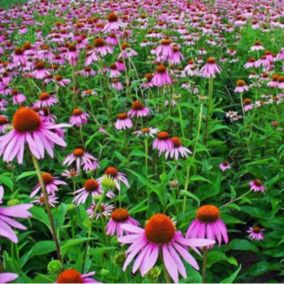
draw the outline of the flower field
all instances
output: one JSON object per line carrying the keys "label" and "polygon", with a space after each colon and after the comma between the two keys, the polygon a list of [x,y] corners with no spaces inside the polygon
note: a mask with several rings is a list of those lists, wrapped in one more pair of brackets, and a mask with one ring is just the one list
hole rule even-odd
{"label": "flower field", "polygon": [[106,1],[32,0],[10,6],[5,2],[0,10],[0,283],[284,283],[284,134],[284,2],[280,0],[214,0],[136,0]]}

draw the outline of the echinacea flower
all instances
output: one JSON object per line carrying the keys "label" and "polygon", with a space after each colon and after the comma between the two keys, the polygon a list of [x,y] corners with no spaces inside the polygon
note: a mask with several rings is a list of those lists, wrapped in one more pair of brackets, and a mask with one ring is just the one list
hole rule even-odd
{"label": "echinacea flower", "polygon": [[172,150],[174,146],[173,147],[173,142],[170,137],[168,133],[163,131],[162,132],[158,132],[157,135],[156,139],[153,142],[153,149],[157,149],[159,151],[159,155],[160,155],[165,152]]}
{"label": "echinacea flower", "polygon": [[176,231],[175,223],[165,214],[154,214],[147,222],[144,228],[128,224],[124,224],[122,227],[124,231],[129,234],[118,238],[119,242],[123,244],[130,244],[130,246],[126,252],[127,256],[123,268],[124,272],[130,263],[135,259],[132,271],[133,274],[139,269],[142,276],[148,273],[150,270],[156,263],[160,254],[161,254],[163,262],[167,271],[174,282],[178,284],[179,273],[185,278],[188,276],[182,260],[184,260],[196,269],[199,269],[198,263],[188,251],[189,246],[195,250],[198,248],[213,245],[216,241],[201,239],[185,239],[180,231]]}
{"label": "echinacea flower", "polygon": [[[34,205],[30,204],[19,204],[21,205],[16,205],[8,207],[0,207],[0,236],[1,236],[10,240],[15,243],[17,243],[18,239],[13,229],[14,228],[21,230],[26,230],[26,227],[20,223],[13,219],[16,218],[23,218],[25,219],[31,217],[32,215],[28,210]],[[0,185],[0,204],[2,204],[4,192],[4,188]]]}
{"label": "echinacea flower", "polygon": [[74,108],[76,109],[73,109],[72,115],[69,120],[69,122],[71,125],[79,127],[80,126],[87,123],[89,115],[85,112],[79,108]]}
{"label": "echinacea flower", "polygon": [[37,100],[33,105],[38,108],[43,108],[47,107],[48,108],[54,105],[58,102],[58,100],[55,96],[54,94],[50,94],[46,92],[42,92],[39,96],[38,102]]}
{"label": "echinacea flower", "polygon": [[122,113],[118,114],[117,119],[114,125],[117,130],[123,130],[128,129],[133,127],[133,124],[131,120],[128,116],[128,114],[124,112],[125,113]]}
{"label": "echinacea flower", "polygon": [[250,46],[250,50],[253,51],[257,51],[264,50],[264,48],[260,42],[258,41],[257,40],[251,48]]}
{"label": "echinacea flower", "polygon": [[244,98],[243,101],[243,107],[245,112],[250,110],[253,109],[254,105],[252,102],[252,100],[248,98]]}
{"label": "echinacea flower", "polygon": [[216,62],[215,58],[211,57],[210,56],[207,60],[206,64],[200,69],[200,75],[205,78],[215,77],[217,74],[221,72],[221,68],[220,67]]}
{"label": "echinacea flower", "polygon": [[81,273],[74,269],[68,269],[63,271],[57,276],[56,283],[60,284],[61,283],[99,283],[98,281],[90,277],[92,276],[96,273],[94,272],[90,272],[85,274],[81,274]]}
{"label": "echinacea flower", "polygon": [[249,237],[251,240],[255,240],[260,241],[264,239],[264,233],[263,235],[264,229],[258,226],[254,226],[252,227],[248,227],[250,228],[246,231],[249,233]]}
{"label": "echinacea flower", "polygon": [[249,182],[250,188],[252,191],[257,192],[263,192],[265,191],[265,187],[260,179],[257,179],[253,180]]}
{"label": "echinacea flower", "polygon": [[89,153],[84,150],[83,148],[79,147],[78,147],[69,155],[64,159],[63,164],[64,165],[70,166],[71,164],[75,162],[76,164],[76,170],[80,172],[80,168],[83,167],[83,170],[87,172],[91,171],[95,171],[99,166],[98,160]]}
{"label": "echinacea flower", "polygon": [[0,273],[0,283],[8,283],[12,282],[16,279],[18,278],[18,274],[14,273],[13,273],[3,272],[5,273]]}
{"label": "echinacea flower", "polygon": [[238,80],[236,84],[237,86],[234,91],[236,93],[242,93],[249,90],[249,87],[247,86],[245,81],[243,80]]}
{"label": "echinacea flower", "polygon": [[[41,174],[41,175],[47,191],[49,195],[55,195],[55,193],[59,190],[58,187],[60,185],[67,185],[66,182],[60,180],[56,177],[52,176],[50,173],[46,172],[45,172]],[[41,186],[39,182],[33,189],[33,190],[30,195],[30,197],[34,197],[41,189]]]}
{"label": "echinacea flower", "polygon": [[[50,207],[54,207],[59,203],[58,199],[59,198],[54,195],[50,194],[48,196],[48,203]],[[42,206],[46,206],[46,200],[44,194],[42,193],[41,195],[36,198],[36,199],[32,201],[32,203],[37,204]]]}
{"label": "echinacea flower", "polygon": [[0,133],[5,133],[5,132],[9,125],[9,121],[7,116],[5,115],[0,115]]}
{"label": "echinacea flower", "polygon": [[161,87],[163,86],[172,84],[173,81],[172,80],[168,73],[166,68],[165,65],[161,64],[159,64],[156,69],[156,73],[154,75],[152,79],[152,82],[154,86]]}
{"label": "echinacea flower", "polygon": [[[103,192],[102,188],[99,182],[94,179],[89,179],[85,181],[83,188],[81,188],[77,190],[74,192],[75,196],[75,197],[73,200],[73,202],[77,205],[84,203],[85,203],[89,195],[90,196],[94,198],[94,197],[102,194]],[[108,191],[106,195],[107,196],[111,199],[114,195],[112,191]]]}
{"label": "echinacea flower", "polygon": [[105,177],[108,177],[114,180],[116,188],[120,191],[121,187],[121,183],[122,183],[128,188],[129,188],[129,184],[127,179],[126,174],[123,173],[118,171],[118,169],[114,167],[109,167],[105,170],[104,175],[97,179],[97,181],[101,183]]}
{"label": "echinacea flower", "polygon": [[131,217],[130,217],[129,213],[126,209],[122,208],[117,208],[112,212],[111,217],[109,221],[106,226],[106,234],[114,236],[115,235],[119,237],[123,235],[124,233],[122,226],[124,224],[130,224],[136,226],[140,223],[134,219]]}
{"label": "echinacea flower", "polygon": [[227,230],[226,226],[220,217],[220,211],[216,206],[212,205],[203,205],[197,210],[196,214],[196,218],[191,224],[188,229],[186,233],[186,238],[204,238],[214,240],[216,240],[220,246],[223,240],[224,243],[228,243],[228,237]]}
{"label": "echinacea flower", "polygon": [[45,64],[44,62],[40,60],[41,61],[37,61],[35,65],[34,71],[31,73],[31,77],[33,77],[33,78],[41,80],[45,78],[50,75],[49,71],[45,68]]}
{"label": "echinacea flower", "polygon": [[136,136],[140,136],[151,137],[153,138],[155,134],[156,135],[158,131],[158,129],[156,128],[148,127],[144,127],[146,128],[143,128],[140,130],[135,131],[134,133]]}
{"label": "echinacea flower", "polygon": [[109,13],[107,19],[108,19],[108,23],[104,26],[103,31],[105,33],[111,32],[115,32],[119,30],[119,29],[124,27],[125,26],[124,23],[119,20],[117,16],[114,12],[110,12],[112,13]]}
{"label": "echinacea flower", "polygon": [[106,56],[107,54],[111,54],[113,52],[113,48],[110,46],[106,45],[105,40],[99,37],[94,40],[94,49],[97,55],[100,55],[102,57]]}
{"label": "echinacea flower", "polygon": [[13,129],[8,133],[0,137],[0,154],[5,162],[11,162],[16,157],[19,164],[22,164],[24,155],[25,145],[27,143],[32,154],[38,159],[42,159],[45,155],[45,151],[53,158],[53,149],[55,144],[65,147],[66,143],[55,131],[70,125],[64,124],[55,124],[41,119],[40,115],[30,108],[22,107],[15,112],[13,119]]}
{"label": "echinacea flower", "polygon": [[68,170],[64,170],[62,173],[62,176],[67,177],[65,178],[71,179],[80,175],[80,171],[79,171],[75,169],[72,168]]}
{"label": "echinacea flower", "polygon": [[173,158],[176,160],[178,160],[180,155],[182,158],[186,158],[189,154],[193,153],[190,150],[183,146],[182,147],[182,143],[179,137],[172,137],[171,139],[173,147],[171,149],[167,150],[166,150],[165,154],[166,158],[171,157],[169,158]]}
{"label": "echinacea flower", "polygon": [[[89,218],[93,218],[97,219],[105,217],[106,218],[110,217],[111,214],[114,208],[114,207],[112,204],[102,203],[98,206],[100,206],[97,210],[96,208],[97,204],[95,203],[93,203],[87,210],[87,212],[89,216]],[[94,215],[94,211],[96,210],[95,217]]]}
{"label": "echinacea flower", "polygon": [[228,160],[226,160],[222,162],[219,166],[219,167],[223,172],[226,171],[231,168],[231,166]]}
{"label": "echinacea flower", "polygon": [[132,117],[146,117],[150,115],[150,110],[147,106],[146,108],[143,103],[137,100],[132,103],[131,109],[128,113],[129,116]]}

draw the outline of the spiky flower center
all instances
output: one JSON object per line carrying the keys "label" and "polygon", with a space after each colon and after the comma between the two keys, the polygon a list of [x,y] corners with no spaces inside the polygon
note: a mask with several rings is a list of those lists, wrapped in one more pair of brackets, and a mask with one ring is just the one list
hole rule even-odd
{"label": "spiky flower center", "polygon": [[166,215],[164,214],[159,213],[152,216],[147,222],[145,228],[145,232],[147,240],[154,243],[159,244],[165,244],[171,242],[175,235],[175,226],[171,219]]}
{"label": "spiky flower center", "polygon": [[119,222],[124,222],[129,218],[129,214],[127,210],[123,208],[118,208],[116,209],[112,212],[111,217],[114,221]]}
{"label": "spiky flower center", "polygon": [[29,108],[23,107],[19,109],[18,109],[14,115],[13,120],[13,126],[15,130],[22,133],[27,132],[31,132],[36,130],[40,128],[41,120],[39,114]]}
{"label": "spiky flower center", "polygon": [[210,57],[207,59],[207,63],[210,64],[216,64],[216,61],[214,57]]}
{"label": "spiky flower center", "polygon": [[17,54],[18,56],[23,55],[24,51],[24,49],[22,48],[15,48],[15,52],[14,50],[16,56]]}
{"label": "spiky flower center", "polygon": [[149,82],[152,80],[153,76],[153,74],[151,73],[147,73],[146,75],[145,73],[145,77],[148,83]]}
{"label": "spiky flower center", "polygon": [[259,179],[255,179],[254,182],[255,185],[258,186],[262,186],[262,181]]}
{"label": "spiky flower center", "polygon": [[160,140],[165,140],[169,139],[169,135],[168,132],[163,132],[165,131],[161,132],[160,131],[157,135],[157,138]]}
{"label": "spiky flower center", "polygon": [[4,125],[8,123],[8,121],[7,117],[0,115],[0,126]]}
{"label": "spiky flower center", "polygon": [[243,80],[237,80],[237,85],[238,87],[242,87],[246,85],[245,81]]}
{"label": "spiky flower center", "polygon": [[216,206],[212,205],[206,205],[202,206],[197,210],[196,217],[199,221],[201,221],[205,223],[212,223],[216,221],[220,216],[220,212],[218,208]]}
{"label": "spiky flower center", "polygon": [[52,183],[54,179],[52,175],[49,173],[46,172],[41,174],[44,184],[47,185]]}
{"label": "spiky flower center", "polygon": [[99,37],[95,39],[94,42],[94,46],[97,47],[103,47],[105,44],[104,39],[103,39]]}
{"label": "spiky flower center", "polygon": [[97,191],[99,187],[99,183],[94,179],[89,179],[85,182],[84,186],[85,190],[89,192],[93,192]]}
{"label": "spiky flower center", "polygon": [[80,116],[83,112],[81,109],[77,108],[75,108],[72,113],[73,116]]}
{"label": "spiky flower center", "polygon": [[70,44],[68,46],[68,51],[71,52],[75,52],[77,49],[76,44],[74,43]]}
{"label": "spiky flower center", "polygon": [[56,81],[60,81],[64,78],[60,75],[55,75],[54,78]]}
{"label": "spiky flower center", "polygon": [[123,112],[123,113],[118,114],[117,118],[120,120],[124,120],[128,118],[128,117],[127,113]]}
{"label": "spiky flower center", "polygon": [[80,148],[76,148],[73,152],[74,156],[78,157],[82,157],[83,156],[85,152],[84,149]]}
{"label": "spiky flower center", "polygon": [[45,92],[42,92],[39,97],[39,100],[44,101],[48,99],[49,99],[50,96],[49,93]]}
{"label": "spiky flower center", "polygon": [[110,175],[108,176],[116,177],[118,173],[118,170],[114,167],[108,167],[105,171],[105,175]]}
{"label": "spiky flower center", "polygon": [[117,15],[113,12],[111,12],[108,16],[108,21],[111,22],[116,22],[118,19]]}
{"label": "spiky flower center", "polygon": [[162,45],[166,46],[171,44],[172,41],[168,38],[165,38],[161,40],[161,45]]}
{"label": "spiky flower center", "polygon": [[244,98],[243,102],[245,106],[246,105],[250,105],[252,102],[252,100],[248,98]]}
{"label": "spiky flower center", "polygon": [[261,232],[261,228],[258,226],[254,226],[253,228],[253,232],[256,233],[257,233]]}
{"label": "spiky flower center", "polygon": [[29,50],[33,47],[32,46],[30,42],[25,42],[23,45],[23,49],[25,50]]}
{"label": "spiky flower center", "polygon": [[279,76],[280,78],[279,74],[274,74],[272,77],[272,81],[277,82],[278,82]]}
{"label": "spiky flower center", "polygon": [[150,128],[143,128],[141,129],[142,133],[146,134],[150,132]]}
{"label": "spiky flower center", "polygon": [[64,271],[60,273],[56,281],[56,283],[83,283],[83,279],[81,275],[77,270],[73,269],[67,269],[69,270],[64,270]]}
{"label": "spiky flower center", "polygon": [[177,148],[181,146],[182,145],[181,141],[179,137],[172,137],[171,139],[175,148]]}
{"label": "spiky flower center", "polygon": [[157,73],[165,73],[166,72],[166,68],[163,64],[159,64],[156,68]]}
{"label": "spiky flower center", "polygon": [[143,110],[144,108],[144,107],[143,103],[137,100],[133,102],[132,105],[132,109],[135,110]]}

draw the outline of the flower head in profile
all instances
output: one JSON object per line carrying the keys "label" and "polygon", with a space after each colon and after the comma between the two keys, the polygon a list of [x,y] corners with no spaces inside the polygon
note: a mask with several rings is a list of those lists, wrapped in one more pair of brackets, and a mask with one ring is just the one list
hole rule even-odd
{"label": "flower head in profile", "polygon": [[159,87],[163,87],[163,86],[172,84],[173,81],[172,80],[170,76],[167,71],[166,66],[162,64],[159,64],[156,69],[156,72],[153,77],[152,80],[153,85]]}
{"label": "flower head in profile", "polygon": [[129,116],[132,117],[146,117],[150,115],[150,110],[147,106],[146,108],[143,103],[137,100],[132,103],[131,109],[128,113]]}
{"label": "flower head in profile", "polygon": [[177,231],[174,223],[166,214],[155,214],[147,221],[144,228],[133,225],[127,224],[122,225],[123,230],[129,234],[118,238],[119,242],[130,245],[126,253],[127,257],[122,270],[126,270],[127,266],[135,259],[132,271],[133,274],[139,269],[142,276],[148,273],[158,260],[160,255],[167,271],[174,282],[178,284],[179,274],[186,279],[187,275],[183,261],[185,261],[196,269],[199,269],[198,263],[188,251],[188,248],[192,248],[196,251],[199,248],[214,244],[214,240],[196,239],[185,239],[180,231]]}
{"label": "flower head in profile", "polygon": [[157,135],[156,139],[153,142],[153,149],[157,149],[159,151],[159,155],[163,154],[162,153],[171,151],[173,148],[174,147],[173,142],[170,137],[168,133],[169,132],[161,131],[163,132],[158,132]]}
{"label": "flower head in profile", "polygon": [[65,147],[66,145],[65,141],[58,134],[58,130],[70,125],[64,124],[56,124],[43,120],[38,113],[31,109],[26,107],[23,107],[18,109],[14,115],[12,124],[13,128],[10,132],[0,137],[0,154],[5,162],[10,162],[16,158],[19,164],[22,164],[25,150],[25,145],[28,144],[30,152],[38,159],[43,159],[46,151],[52,158],[54,156],[53,149],[55,144]]}
{"label": "flower head in profile", "polygon": [[57,277],[56,283],[97,283],[101,283],[96,280],[91,277],[96,273],[94,272],[90,272],[86,274],[82,274],[76,270],[74,269],[69,269],[62,271]]}
{"label": "flower head in profile", "polygon": [[114,125],[117,130],[123,130],[128,129],[133,127],[133,125],[132,120],[131,120],[126,112],[122,112],[124,113],[121,113],[117,115],[117,119]]}
{"label": "flower head in profile", "polygon": [[219,246],[223,242],[228,244],[228,237],[227,230],[226,226],[220,217],[220,211],[216,206],[212,205],[203,205],[197,210],[196,214],[196,218],[191,224],[188,229],[186,233],[186,238],[204,238],[218,241]]}
{"label": "flower head in profile", "polygon": [[236,87],[234,91],[236,93],[242,93],[249,90],[249,87],[247,86],[245,81],[243,80],[238,80],[236,84]]}
{"label": "flower head in profile", "polygon": [[257,179],[253,180],[249,182],[250,188],[252,191],[257,192],[263,192],[265,191],[265,187],[260,179]]}
{"label": "flower head in profile", "polygon": [[115,32],[119,30],[119,29],[124,27],[125,26],[123,22],[120,21],[117,15],[113,12],[110,12],[107,17],[108,23],[104,26],[103,31],[104,33]]}
{"label": "flower head in profile", "polygon": [[89,218],[96,218],[94,219],[106,218],[110,217],[112,212],[114,208],[114,207],[112,204],[102,203],[98,206],[100,207],[96,209],[97,205],[98,204],[94,203],[87,209],[87,212],[89,216]]}
{"label": "flower head in profile", "polygon": [[193,153],[190,150],[183,146],[182,147],[182,143],[179,137],[172,137],[171,139],[173,146],[173,147],[165,152],[166,159],[167,158],[173,158],[176,160],[177,160],[181,157],[182,158],[186,158],[189,154]]}
{"label": "flower head in profile", "polygon": [[214,77],[219,73],[221,72],[221,68],[220,67],[216,62],[215,58],[211,57],[210,56],[207,60],[206,64],[200,69],[200,75],[203,77],[207,78]]}
{"label": "flower head in profile", "polygon": [[112,212],[111,217],[109,221],[106,226],[106,234],[109,235],[116,235],[119,237],[123,235],[124,233],[122,226],[124,224],[129,224],[137,226],[140,223],[131,217],[130,216],[128,210],[127,210],[123,208],[117,208]]}
{"label": "flower head in profile", "polygon": [[[32,203],[42,206],[46,206],[46,199],[43,193],[42,194],[33,200]],[[48,203],[50,207],[54,207],[59,203],[58,198],[57,196],[50,194],[48,196]]]}
{"label": "flower head in profile", "polygon": [[255,240],[260,241],[264,239],[264,229],[258,226],[252,226],[254,227],[249,227],[249,229],[247,231],[249,235],[249,237],[251,240]]}
{"label": "flower head in profile", "polygon": [[74,108],[71,116],[69,120],[69,123],[74,126],[78,127],[82,125],[87,123],[89,115],[85,112],[79,108]]}
{"label": "flower head in profile", "polygon": [[50,94],[46,92],[42,92],[39,96],[39,100],[34,103],[34,107],[40,108],[44,108],[46,107],[48,108],[54,105],[58,102],[58,100],[55,96],[54,94]]}
{"label": "flower head in profile", "polygon": [[[0,236],[1,236],[10,240],[15,243],[17,243],[18,239],[13,229],[14,228],[21,230],[26,230],[26,227],[14,219],[15,218],[21,218],[25,219],[30,217],[33,215],[28,211],[33,205],[31,204],[19,204],[21,205],[17,205],[6,207],[0,207]],[[0,203],[1,205],[3,201],[4,189],[0,184]]]}
{"label": "flower head in profile", "polygon": [[231,167],[231,165],[228,160],[223,161],[220,165],[219,163],[219,169],[220,167],[221,171],[224,171],[222,172],[229,170]]}
{"label": "flower head in profile", "polygon": [[134,132],[135,135],[137,136],[152,137],[152,138],[156,135],[159,130],[156,128],[148,127],[144,127],[146,128],[143,128]]}

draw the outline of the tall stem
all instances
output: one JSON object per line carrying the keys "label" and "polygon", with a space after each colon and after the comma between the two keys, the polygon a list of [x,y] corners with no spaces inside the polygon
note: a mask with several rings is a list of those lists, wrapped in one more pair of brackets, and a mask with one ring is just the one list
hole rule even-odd
{"label": "tall stem", "polygon": [[[146,176],[147,181],[148,179],[148,147],[149,149],[148,144],[148,139],[146,136],[144,141],[145,145],[145,160]],[[146,185],[147,195],[147,207],[149,211],[150,203],[150,194],[149,190],[148,185]]]}
{"label": "tall stem", "polygon": [[60,262],[63,263],[61,255],[59,242],[58,240],[56,231],[53,218],[49,204],[48,195],[40,170],[39,164],[37,159],[32,154],[32,159],[39,181],[44,197],[44,200],[47,213],[48,214],[48,218],[50,223],[50,227],[52,235],[55,245],[57,253],[57,257]]}
{"label": "tall stem", "polygon": [[[196,136],[195,144],[193,152],[193,156],[192,157],[194,161],[197,149],[197,145],[199,140],[201,128],[202,119],[203,105],[202,103],[200,106],[199,118],[198,123],[197,135]],[[189,190],[188,189],[189,184],[190,170],[190,165],[187,166],[187,167],[185,183],[184,187],[185,193]],[[186,207],[187,195],[185,194],[183,200],[183,207],[182,212],[184,213],[186,209]]]}
{"label": "tall stem", "polygon": [[204,248],[203,251],[204,252],[203,257],[202,273],[202,283],[206,283],[206,274],[207,258],[208,252],[207,248]]}

